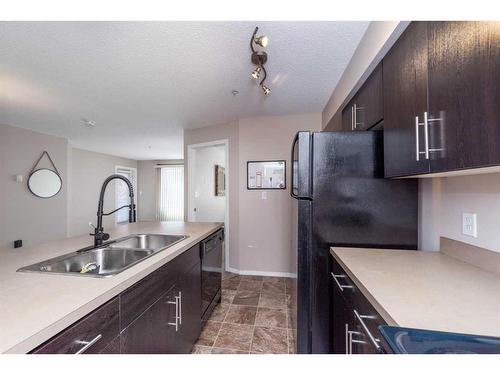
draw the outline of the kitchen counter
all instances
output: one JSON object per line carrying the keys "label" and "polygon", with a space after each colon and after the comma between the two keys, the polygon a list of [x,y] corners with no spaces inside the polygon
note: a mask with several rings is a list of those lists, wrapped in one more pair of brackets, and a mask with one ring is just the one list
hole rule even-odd
{"label": "kitchen counter", "polygon": [[79,276],[15,272],[19,268],[54,257],[69,253],[92,244],[93,238],[87,235],[65,239],[30,247],[15,249],[0,249],[0,353],[25,353],[33,349],[143,278],[223,226],[223,223],[145,222],[119,225],[112,230],[107,230],[113,239],[139,233],[188,235],[188,238],[154,255],[116,275],[106,278],[96,278]]}
{"label": "kitchen counter", "polygon": [[406,327],[492,336],[500,337],[500,275],[440,252],[334,247],[331,251],[332,256],[337,260],[355,284],[389,325],[396,325]]}

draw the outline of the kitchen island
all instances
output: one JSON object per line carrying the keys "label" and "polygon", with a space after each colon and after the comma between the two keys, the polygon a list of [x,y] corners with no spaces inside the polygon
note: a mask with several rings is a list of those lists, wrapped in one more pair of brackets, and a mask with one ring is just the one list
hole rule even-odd
{"label": "kitchen island", "polygon": [[203,239],[222,228],[223,223],[147,222],[120,225],[109,231],[112,240],[134,234],[160,234],[187,235],[187,238],[160,252],[111,277],[102,278],[44,273],[27,273],[15,272],[19,268],[54,257],[72,252],[90,245],[93,239],[87,235],[60,240],[40,245],[17,249],[1,249],[0,276],[0,353],[28,353],[70,326],[171,261],[178,256],[191,249]]}

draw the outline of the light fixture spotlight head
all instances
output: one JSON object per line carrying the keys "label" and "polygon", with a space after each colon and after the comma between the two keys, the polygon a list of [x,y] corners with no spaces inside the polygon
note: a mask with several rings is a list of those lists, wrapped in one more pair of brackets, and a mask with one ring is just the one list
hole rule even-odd
{"label": "light fixture spotlight head", "polygon": [[260,46],[265,48],[268,44],[268,40],[269,41],[268,37],[263,35],[264,36],[261,36],[254,38],[254,43],[255,43]]}
{"label": "light fixture spotlight head", "polygon": [[267,86],[263,85],[262,84],[262,89],[265,96],[269,95],[271,91]]}
{"label": "light fixture spotlight head", "polygon": [[260,75],[260,73],[262,69],[260,66],[256,66],[258,67],[251,73],[251,77],[256,80],[259,79]]}

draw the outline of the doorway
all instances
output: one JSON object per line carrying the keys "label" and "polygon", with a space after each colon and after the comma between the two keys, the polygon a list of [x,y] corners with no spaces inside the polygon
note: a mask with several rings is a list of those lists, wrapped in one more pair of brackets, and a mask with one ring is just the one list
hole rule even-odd
{"label": "doorway", "polygon": [[227,270],[229,263],[229,182],[228,139],[211,142],[188,145],[187,155],[188,179],[187,219],[191,222],[224,222],[225,232],[224,265]]}

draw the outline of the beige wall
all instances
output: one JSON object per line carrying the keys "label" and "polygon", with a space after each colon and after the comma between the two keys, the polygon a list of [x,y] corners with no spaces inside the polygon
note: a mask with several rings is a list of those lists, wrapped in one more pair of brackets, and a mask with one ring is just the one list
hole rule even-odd
{"label": "beige wall", "polygon": [[[96,225],[96,217],[98,201],[101,187],[104,180],[110,175],[115,173],[115,166],[121,166],[137,168],[137,161],[90,151],[73,148],[71,149],[70,166],[70,195],[68,217],[68,236],[74,236],[89,233],[89,221]],[[104,212],[112,211],[115,207],[115,183],[124,183],[121,181],[110,182],[107,188],[104,200]],[[103,222],[105,230],[115,225],[115,214],[103,218]]]}
{"label": "beige wall", "polygon": [[[291,264],[291,220],[293,203],[289,193],[290,175],[290,167],[289,163],[291,143],[296,132],[300,130],[321,130],[321,113],[299,115],[247,118],[233,123],[185,131],[184,138],[185,147],[184,152],[187,158],[187,145],[229,139],[229,201],[229,224],[230,228],[229,247],[229,264],[232,270],[250,273],[289,273],[294,271]],[[260,160],[281,159],[287,160],[287,191],[267,191],[267,200],[262,200],[261,192],[246,191],[246,161],[251,160]],[[186,209],[188,188],[187,183],[188,171],[186,169]]]}
{"label": "beige wall", "polygon": [[[32,131],[0,124],[0,248],[12,248],[14,240],[23,239],[23,246],[29,246],[60,238],[64,238],[66,234],[68,187],[68,143],[66,139],[46,135]],[[29,173],[44,150],[48,151],[60,174],[63,182],[61,191],[54,197],[45,199],[36,197],[28,190],[27,181]],[[52,168],[50,163],[45,156],[39,166]],[[14,177],[19,174],[24,177],[23,183],[17,183]]]}
{"label": "beige wall", "polygon": [[349,95],[353,89],[359,88],[404,30],[408,26],[409,22],[393,21],[372,21],[366,31],[346,68],[325,107],[322,114],[322,126],[324,129],[338,109],[348,100],[350,100]]}
{"label": "beige wall", "polygon": [[[293,271],[291,267],[292,247],[292,228],[291,223],[293,200],[290,195],[290,155],[293,138],[299,130],[321,130],[321,113],[310,114],[270,117],[264,117],[241,119],[239,123],[239,237],[239,269],[244,271],[273,272],[289,273]],[[246,163],[250,160],[276,160],[282,159],[287,161],[287,190],[266,191],[267,199],[262,199],[262,191],[250,191],[246,189]]]}
{"label": "beige wall", "polygon": [[228,141],[228,174],[227,187],[229,191],[227,201],[229,213],[229,240],[226,245],[229,249],[229,261],[230,267],[237,268],[239,263],[238,242],[239,235],[238,216],[238,168],[239,164],[238,155],[239,142],[238,135],[238,122],[232,122],[232,123],[216,125],[197,129],[189,129],[184,131],[184,137],[185,175],[185,209],[186,213],[185,218],[187,221],[188,197],[188,183],[189,169],[187,160],[188,154],[188,145],[210,142],[227,139]]}
{"label": "beige wall", "polygon": [[138,162],[138,210],[137,214],[140,221],[154,221],[156,218],[156,188],[157,180],[156,169],[155,167],[157,163],[156,161],[142,160]]}
{"label": "beige wall", "polygon": [[[500,230],[500,174],[496,173],[455,177],[427,178],[420,180],[419,224],[419,248],[426,250],[439,250],[439,236],[444,236],[491,250],[500,252],[499,234]],[[464,213],[477,213],[478,233],[478,238],[462,235],[462,215]]]}

